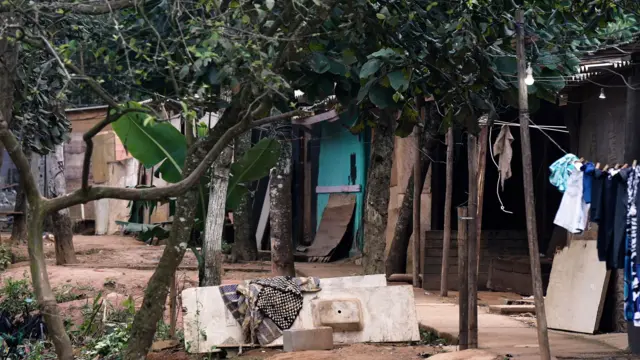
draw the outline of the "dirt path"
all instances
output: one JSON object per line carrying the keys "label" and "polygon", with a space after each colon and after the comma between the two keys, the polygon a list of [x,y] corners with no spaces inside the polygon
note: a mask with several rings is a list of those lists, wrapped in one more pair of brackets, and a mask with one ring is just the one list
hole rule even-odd
{"label": "dirt path", "polygon": [[[93,302],[93,298],[101,293],[113,309],[117,308],[130,296],[134,299],[137,306],[141,304],[146,286],[163,251],[164,246],[149,246],[131,237],[119,236],[85,236],[75,235],[74,240],[78,263],[71,266],[56,266],[54,244],[50,242],[45,243],[45,255],[47,259],[47,271],[64,316],[77,325],[83,321],[83,310]],[[242,355],[240,359],[259,360],[290,360],[295,359],[324,360],[343,359],[366,360],[421,359],[439,351],[437,347],[423,346],[412,346],[370,345],[358,344],[327,351],[287,354],[279,350],[254,349]],[[360,275],[361,267],[349,262],[331,263],[297,263],[296,267],[300,276],[334,277]],[[253,262],[242,264],[224,264],[223,283],[235,283],[246,280],[270,276],[270,262]],[[197,261],[191,251],[187,253],[177,273],[178,295],[183,289],[198,286]],[[0,274],[0,283],[8,278],[19,279],[23,278],[30,279],[26,246],[16,246],[13,251],[21,261]],[[152,353],[148,359],[189,359],[190,355],[180,352]],[[178,312],[178,329],[182,327],[181,312]],[[237,358],[237,355],[230,354],[229,358]]]}

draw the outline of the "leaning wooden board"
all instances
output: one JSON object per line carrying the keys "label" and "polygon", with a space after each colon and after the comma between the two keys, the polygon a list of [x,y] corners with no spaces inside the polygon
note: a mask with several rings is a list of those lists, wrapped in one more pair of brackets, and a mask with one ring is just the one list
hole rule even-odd
{"label": "leaning wooden board", "polygon": [[[384,275],[361,276],[321,279],[322,290],[317,293],[305,294],[303,307],[299,316],[292,328],[314,328],[310,303],[315,299],[359,299],[363,305],[364,327],[362,331],[348,333],[344,332],[334,332],[334,343],[418,341],[419,335],[412,286],[397,286],[387,287]],[[217,287],[189,288],[182,292],[185,341],[190,352],[197,353],[209,352],[212,347],[233,347],[244,346],[241,328],[226,308]],[[282,338],[273,342],[270,346],[282,346]]]}
{"label": "leaning wooden board", "polygon": [[604,262],[600,262],[597,255],[596,240],[579,240],[574,238],[567,247],[556,253],[553,262],[545,303],[548,327],[554,329],[593,334],[598,328],[601,316],[610,275]]}
{"label": "leaning wooden board", "polygon": [[334,193],[330,194],[328,202],[323,212],[315,238],[312,244],[304,254],[310,258],[321,258],[330,256],[334,250],[343,239],[354,212],[356,201],[356,194],[351,194]]}

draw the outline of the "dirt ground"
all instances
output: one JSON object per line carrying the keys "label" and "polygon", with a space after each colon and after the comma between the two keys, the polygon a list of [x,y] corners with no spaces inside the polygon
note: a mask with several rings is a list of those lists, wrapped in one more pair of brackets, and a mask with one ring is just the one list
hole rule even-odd
{"label": "dirt ground", "polygon": [[[50,242],[45,242],[45,255],[47,259],[47,270],[51,284],[58,298],[63,315],[77,325],[83,320],[82,309],[92,303],[94,297],[101,293],[110,305],[110,309],[118,308],[130,295],[135,301],[136,306],[140,306],[146,285],[163,251],[164,246],[149,246],[131,237],[121,236],[86,236],[76,235],[73,240],[79,264],[64,266],[56,266],[54,244]],[[244,353],[239,358],[253,360],[263,359],[274,360],[308,359],[313,360],[353,359],[355,360],[420,359],[441,351],[438,347],[422,346],[370,345],[358,344],[327,351],[322,351],[287,354],[279,350],[254,349]],[[300,276],[338,277],[360,275],[360,267],[349,262],[342,262],[337,264],[301,263],[295,265]],[[236,283],[240,281],[270,276],[270,262],[252,262],[241,264],[224,264],[223,283]],[[197,262],[191,251],[187,253],[177,273],[178,295],[183,289],[198,286]],[[15,246],[14,251],[19,261],[0,274],[1,283],[8,278],[30,278],[26,246]],[[166,351],[152,354],[147,358],[155,360],[176,359],[187,359],[191,357],[182,351]],[[181,311],[178,311],[178,329],[182,327]],[[237,354],[229,353],[228,358],[237,358]],[[165,321],[169,321],[167,313]]]}

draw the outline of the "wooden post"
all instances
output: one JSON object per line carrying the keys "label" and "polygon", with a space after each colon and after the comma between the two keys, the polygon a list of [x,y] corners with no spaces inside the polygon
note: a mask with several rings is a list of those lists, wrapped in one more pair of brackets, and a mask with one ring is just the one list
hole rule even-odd
{"label": "wooden post", "polygon": [[459,281],[458,285],[459,295],[459,346],[460,350],[468,349],[469,313],[468,273],[469,268],[468,259],[468,235],[467,231],[468,217],[468,209],[465,207],[458,207],[458,230],[457,234],[458,254],[458,275]]}
{"label": "wooden post", "polygon": [[447,144],[446,167],[446,181],[445,198],[444,221],[443,247],[442,256],[442,260],[440,296],[444,297],[448,297],[448,282],[449,260],[451,241],[451,223],[452,193],[453,171],[453,153],[454,147],[453,130],[450,126],[447,133],[446,144]]}
{"label": "wooden post", "polygon": [[534,297],[535,301],[540,359],[545,360],[551,360],[550,351],[541,275],[541,270],[537,234],[533,180],[531,146],[529,126],[528,97],[528,90],[525,81],[527,65],[524,38],[524,10],[516,10],[517,47],[516,48],[518,75],[520,132],[521,136],[523,177],[524,187],[524,196],[526,215],[526,220]]}
{"label": "wooden post", "polygon": [[477,348],[478,344],[478,331],[477,327],[478,323],[477,302],[477,285],[478,281],[477,276],[477,259],[478,255],[477,238],[477,204],[478,190],[477,183],[478,179],[477,174],[477,136],[469,133],[467,141],[468,159],[468,210],[467,231],[468,267],[467,272],[468,278],[467,282],[468,290],[469,317],[468,324],[469,328],[468,339],[468,348]]}
{"label": "wooden post", "polygon": [[476,223],[477,233],[476,235],[477,239],[477,274],[480,270],[480,266],[482,250],[482,229],[483,209],[484,197],[485,179],[487,155],[488,135],[488,126],[482,126],[478,141],[478,160],[477,191],[478,195]]}
{"label": "wooden post", "polygon": [[170,305],[169,303],[170,311],[170,335],[171,339],[175,339],[176,332],[177,318],[177,306],[176,302],[177,300],[176,277],[174,273],[170,280],[170,299],[169,297]]}
{"label": "wooden post", "polygon": [[[421,171],[420,140],[422,133],[420,124],[418,124],[415,129],[415,145],[418,150],[415,157],[414,166],[414,178],[413,201],[413,249],[412,253],[413,261],[413,286],[420,288],[421,284],[419,276],[420,272],[420,263],[424,260],[420,258],[421,238],[421,197],[423,181]],[[420,111],[424,111],[424,107]]]}
{"label": "wooden post", "polygon": [[303,201],[304,207],[303,239],[305,244],[311,244],[313,231],[312,230],[312,221],[311,217],[312,213],[312,206],[311,208],[313,194],[312,189],[312,173],[310,153],[311,137],[310,133],[308,131],[304,131],[304,152],[303,156],[304,162],[304,197]]}

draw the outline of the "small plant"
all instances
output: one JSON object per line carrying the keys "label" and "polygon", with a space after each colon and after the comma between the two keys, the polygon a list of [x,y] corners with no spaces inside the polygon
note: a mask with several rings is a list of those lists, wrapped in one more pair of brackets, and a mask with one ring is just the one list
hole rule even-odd
{"label": "small plant", "polygon": [[111,278],[107,278],[103,284],[104,287],[109,288],[115,288],[115,287],[117,283],[115,279]]}
{"label": "small plant", "polygon": [[230,244],[225,241],[222,241],[221,250],[222,253],[228,255],[232,253],[233,244]]}
{"label": "small plant", "polygon": [[4,245],[0,245],[0,271],[4,271],[6,269],[11,265],[14,258],[11,248],[3,244]]}
{"label": "small plant", "polygon": [[[119,359],[128,341],[132,323],[135,312],[135,302],[130,295],[122,304],[123,309],[112,312],[107,318],[108,324],[105,326],[103,335],[94,334],[93,339],[89,344],[83,353],[90,359],[96,358],[105,359]],[[102,307],[103,302],[94,301],[93,310],[93,314],[97,314]],[[93,326],[95,315],[91,315],[83,325],[90,329]]]}
{"label": "small plant", "polygon": [[10,314],[12,317],[24,313],[28,314],[37,308],[37,305],[33,291],[27,279],[15,280],[11,278],[6,278],[2,288],[0,288],[0,296],[2,299],[0,302],[0,313]]}
{"label": "small plant", "polygon": [[82,299],[87,297],[85,294],[75,292],[73,291],[78,289],[73,286],[69,285],[64,285],[54,289],[54,293],[57,303],[63,303]]}
{"label": "small plant", "polygon": [[421,339],[420,343],[424,345],[437,346],[444,346],[448,345],[449,341],[447,339],[439,337],[437,333],[433,331],[425,329],[420,329],[420,333]]}

